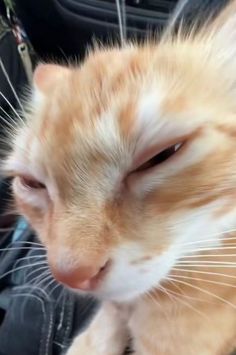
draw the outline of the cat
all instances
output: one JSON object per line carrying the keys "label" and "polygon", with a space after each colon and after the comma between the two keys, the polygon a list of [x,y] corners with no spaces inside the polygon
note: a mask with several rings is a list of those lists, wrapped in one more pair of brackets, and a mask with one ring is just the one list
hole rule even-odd
{"label": "cat", "polygon": [[39,64],[34,73],[33,88],[29,104],[25,109],[25,121],[19,123],[12,141],[12,148],[4,164],[4,173],[12,179],[12,190],[18,210],[30,223],[47,249],[48,263],[55,278],[75,292],[91,295],[102,301],[101,308],[87,327],[73,342],[66,355],[122,355],[131,336],[134,355],[229,355],[236,346],[236,162],[236,1],[231,1],[216,18],[196,31],[179,31],[176,36],[166,35],[157,42],[148,41],[141,45],[130,43],[91,50],[84,62],[80,66],[49,64]]}

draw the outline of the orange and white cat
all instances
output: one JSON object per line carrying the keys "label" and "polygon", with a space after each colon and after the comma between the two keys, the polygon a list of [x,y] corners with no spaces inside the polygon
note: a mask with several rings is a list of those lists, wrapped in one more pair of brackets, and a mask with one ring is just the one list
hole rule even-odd
{"label": "orange and white cat", "polygon": [[156,44],[150,43],[142,45],[128,44],[120,48],[102,48],[91,51],[84,63],[77,67],[66,67],[50,64],[39,64],[34,75],[34,88],[30,106],[27,110],[25,123],[20,123],[4,168],[7,175],[13,177],[13,192],[19,210],[29,221],[46,247],[49,265],[56,279],[78,292],[88,293],[103,301],[101,308],[89,326],[74,342],[67,355],[122,355],[130,336],[135,355],[228,355],[236,346],[236,32],[236,1],[232,1],[229,6],[213,21],[196,33],[180,34],[174,37],[166,36]]}

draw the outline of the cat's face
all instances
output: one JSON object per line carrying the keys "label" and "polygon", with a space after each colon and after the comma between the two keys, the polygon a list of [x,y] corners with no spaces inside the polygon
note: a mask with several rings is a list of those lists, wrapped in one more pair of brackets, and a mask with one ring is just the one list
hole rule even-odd
{"label": "cat's face", "polygon": [[222,241],[221,231],[235,227],[236,169],[236,106],[235,97],[230,90],[229,67],[224,73],[202,43],[186,41],[173,44],[167,43],[159,46],[129,47],[122,50],[115,49],[98,51],[92,54],[80,68],[66,68],[50,65],[39,66],[35,74],[35,91],[32,101],[33,110],[29,115],[26,125],[20,128],[6,167],[10,174],[14,176],[13,189],[16,201],[20,211],[29,220],[47,249],[49,264],[57,278],[72,287],[85,290],[98,297],[116,300],[128,300],[143,294],[158,286],[178,260],[200,246],[199,241],[203,241],[203,246],[215,246]]}

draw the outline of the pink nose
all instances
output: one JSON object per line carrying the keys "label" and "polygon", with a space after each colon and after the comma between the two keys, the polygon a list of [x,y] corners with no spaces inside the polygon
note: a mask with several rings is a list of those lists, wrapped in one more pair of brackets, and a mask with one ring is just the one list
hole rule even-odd
{"label": "pink nose", "polygon": [[79,266],[75,268],[68,270],[64,270],[51,266],[52,273],[56,280],[74,289],[77,289],[90,291],[96,288],[101,281],[107,271],[110,262],[106,262],[102,267],[90,266]]}

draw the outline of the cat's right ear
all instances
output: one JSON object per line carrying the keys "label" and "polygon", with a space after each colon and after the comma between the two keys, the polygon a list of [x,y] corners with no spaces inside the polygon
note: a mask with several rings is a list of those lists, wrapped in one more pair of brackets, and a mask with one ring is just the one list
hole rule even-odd
{"label": "cat's right ear", "polygon": [[67,76],[69,72],[69,69],[65,67],[59,65],[53,64],[39,64],[36,68],[33,77],[33,82],[36,89],[38,91],[42,94],[47,95],[51,90],[60,80],[65,79],[65,76]]}

